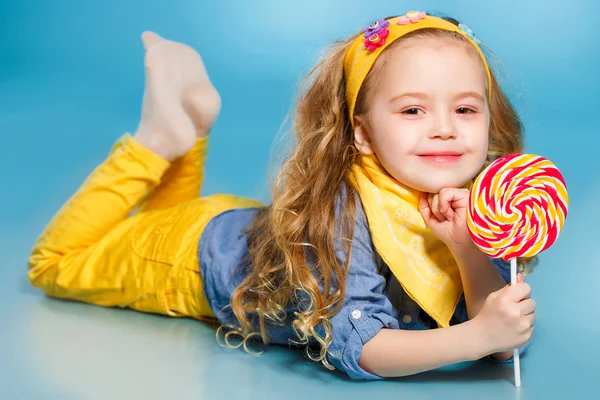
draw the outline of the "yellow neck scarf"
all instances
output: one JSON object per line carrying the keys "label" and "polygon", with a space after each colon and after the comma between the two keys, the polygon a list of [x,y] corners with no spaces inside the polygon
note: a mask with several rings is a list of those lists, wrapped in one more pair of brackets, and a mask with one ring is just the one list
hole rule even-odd
{"label": "yellow neck scarf", "polygon": [[409,296],[442,327],[448,327],[463,290],[458,265],[447,247],[426,225],[418,208],[419,192],[403,185],[388,174],[374,155],[361,155],[360,160],[353,165],[352,170],[354,175],[353,184],[360,196],[367,218],[373,241],[377,251]]}

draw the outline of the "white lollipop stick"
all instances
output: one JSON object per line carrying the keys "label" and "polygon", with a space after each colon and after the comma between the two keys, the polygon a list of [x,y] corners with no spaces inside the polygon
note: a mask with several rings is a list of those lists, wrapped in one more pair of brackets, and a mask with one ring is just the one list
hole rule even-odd
{"label": "white lollipop stick", "polygon": [[[520,361],[519,348],[513,350],[514,369],[515,387],[521,387],[520,366]],[[517,280],[517,259],[513,257],[510,261],[511,271],[511,283],[512,285],[516,284]]]}

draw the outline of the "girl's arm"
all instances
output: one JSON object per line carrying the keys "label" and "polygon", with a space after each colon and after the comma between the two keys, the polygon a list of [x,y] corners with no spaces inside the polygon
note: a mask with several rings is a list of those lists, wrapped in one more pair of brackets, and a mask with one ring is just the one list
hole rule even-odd
{"label": "girl's arm", "polygon": [[487,355],[509,351],[515,348],[519,348],[530,340],[533,330],[535,303],[530,297],[531,287],[521,281],[514,285],[506,286],[499,290],[491,293],[487,296],[476,317],[461,324],[445,328],[421,331],[382,329],[363,345],[362,352],[357,364],[367,372],[383,377],[391,377],[406,376],[456,363],[477,360]]}
{"label": "girl's arm", "polygon": [[483,253],[473,244],[461,247],[453,246],[450,249],[459,267],[469,319],[473,319],[477,316],[489,294],[498,290],[505,286],[507,283],[489,257]]}
{"label": "girl's arm", "polygon": [[[469,319],[475,318],[480,311],[486,299],[489,294],[498,290],[507,284],[507,283],[488,256],[483,253],[474,245],[470,246],[450,248],[459,267]],[[512,357],[513,351],[507,351],[490,355],[497,360],[506,360]]]}
{"label": "girl's arm", "polygon": [[[369,230],[367,219],[358,196],[350,264],[344,284],[346,289],[342,308],[330,319],[332,340],[328,349],[327,359],[335,367],[345,372],[353,379],[375,379],[383,377],[406,376],[452,364],[482,358],[487,355],[520,347],[531,338],[535,304],[529,297],[530,287],[523,283],[505,287],[488,295],[475,318],[461,324],[441,329],[418,331],[401,330],[397,312],[387,296],[385,279],[379,272],[376,253]],[[335,236],[335,246],[340,265],[345,265],[348,255],[343,251],[342,242],[344,235],[338,232]]]}
{"label": "girl's arm", "polygon": [[359,362],[360,367],[373,374],[383,377],[394,377],[407,376],[461,362],[478,360],[488,354],[488,351],[477,321],[470,320],[464,323],[446,328],[419,331],[390,329],[383,329],[364,345]]}
{"label": "girl's arm", "polygon": [[[507,284],[505,280],[488,256],[481,252],[473,242],[470,236],[466,221],[466,213],[469,195],[469,189],[444,188],[437,194],[423,194],[420,199],[419,209],[426,223],[441,240],[445,242],[456,260],[460,271],[467,311],[469,319],[475,318],[479,313],[489,294],[497,291]],[[509,359],[512,355],[511,351],[491,355],[495,358],[502,360]]]}

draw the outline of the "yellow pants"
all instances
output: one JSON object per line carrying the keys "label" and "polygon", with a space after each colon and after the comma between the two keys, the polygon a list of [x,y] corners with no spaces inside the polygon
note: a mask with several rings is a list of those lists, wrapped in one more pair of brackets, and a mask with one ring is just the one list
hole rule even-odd
{"label": "yellow pants", "polygon": [[136,142],[131,136],[125,135],[115,146],[109,156],[87,179],[81,187],[54,217],[36,242],[29,260],[29,281],[51,296],[76,300],[103,306],[127,307],[138,311],[204,319],[215,318],[203,293],[198,258],[197,246],[202,231],[211,218],[228,209],[263,206],[258,201],[231,195],[216,195],[200,197],[208,139],[199,139],[191,151],[171,164]]}

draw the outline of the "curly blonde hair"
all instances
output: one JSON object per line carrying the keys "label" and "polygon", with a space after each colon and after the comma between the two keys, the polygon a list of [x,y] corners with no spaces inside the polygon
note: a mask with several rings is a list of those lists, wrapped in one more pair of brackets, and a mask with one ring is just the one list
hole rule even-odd
{"label": "curly blonde hair", "polygon": [[[358,155],[346,105],[344,67],[344,56],[357,35],[335,43],[304,79],[295,110],[292,127],[295,137],[293,151],[285,158],[272,189],[272,204],[260,210],[248,233],[250,267],[246,277],[232,294],[230,306],[240,325],[230,328],[225,340],[228,346],[238,347],[254,337],[260,337],[265,344],[269,342],[266,329],[267,324],[284,324],[288,316],[285,309],[292,305],[296,309],[292,325],[300,344],[318,343],[320,349],[316,353],[307,352],[309,358],[333,369],[326,356],[333,338],[330,320],[342,306],[345,295],[345,280],[349,265],[356,210],[356,192],[347,189],[342,205],[337,205],[336,200],[344,187],[351,188],[350,179],[351,167]],[[492,90],[489,106],[491,116],[488,159],[482,169],[498,157],[522,151],[522,124],[510,101],[501,90],[496,79],[492,73]],[[456,39],[476,54],[472,47],[461,35],[443,30],[424,29],[409,34],[393,43],[381,54],[358,94],[356,115],[367,112],[368,98],[379,70],[392,50],[406,40],[425,36]],[[334,233],[336,226],[341,227],[343,250],[346,256],[344,266],[337,260],[334,249]],[[227,340],[230,333],[242,336],[242,343],[233,346]],[[535,260],[519,260],[522,271]]]}

